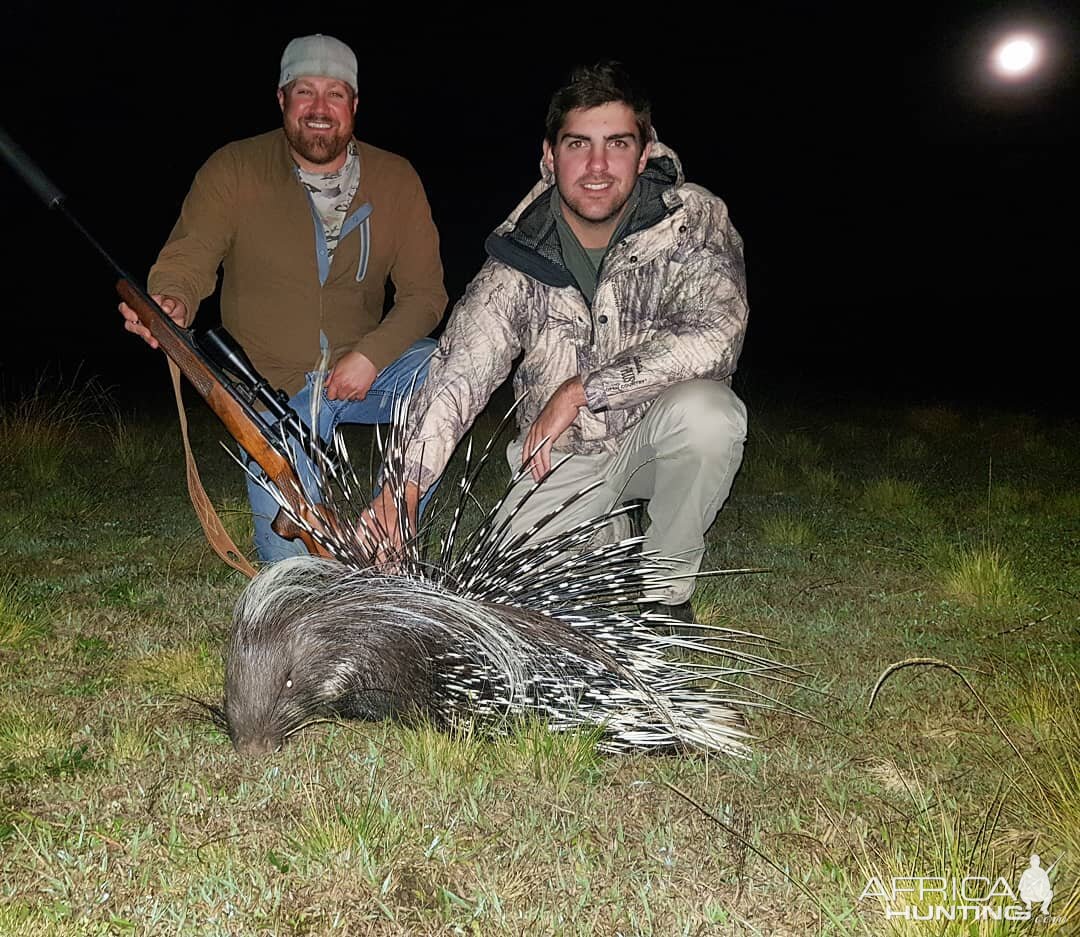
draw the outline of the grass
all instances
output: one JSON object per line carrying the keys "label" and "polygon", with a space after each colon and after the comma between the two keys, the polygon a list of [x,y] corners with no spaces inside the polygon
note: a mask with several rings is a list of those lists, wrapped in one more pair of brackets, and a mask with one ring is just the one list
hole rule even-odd
{"label": "grass", "polygon": [[[945,937],[972,937],[976,935],[1005,935],[1019,931],[1005,919],[1005,907],[1014,904],[1018,870],[1009,867],[1006,883],[1012,882],[1013,894],[998,886],[1003,864],[1010,860],[995,853],[993,842],[1002,804],[999,800],[988,804],[985,818],[974,818],[979,825],[967,828],[963,814],[938,790],[929,791],[917,786],[908,790],[914,837],[881,836],[880,843],[870,839],[860,863],[863,885],[859,894],[860,904],[876,907],[885,919],[885,933],[899,937],[927,933],[928,921],[934,921],[932,933]],[[959,894],[970,896],[972,905],[986,912],[985,919],[972,921],[957,914],[957,906],[968,903],[954,896],[957,887],[964,890]]]}
{"label": "grass", "polygon": [[43,628],[36,622],[37,616],[34,607],[26,591],[19,582],[9,575],[0,575],[0,648],[18,648],[41,636]]}
{"label": "grass", "polygon": [[761,535],[764,543],[775,546],[788,547],[805,547],[814,541],[813,527],[798,516],[789,514],[782,514],[763,518]]}
{"label": "grass", "polygon": [[24,477],[40,488],[56,482],[77,448],[83,427],[95,424],[99,418],[103,391],[95,381],[82,381],[77,374],[69,382],[60,376],[44,375],[32,391],[0,409],[0,449],[4,454],[0,467],[7,478]]}
{"label": "grass", "polygon": [[239,550],[247,555],[249,559],[254,559],[254,552],[252,546],[252,541],[254,530],[254,522],[251,508],[244,493],[223,498],[220,504],[214,506],[225,530]]}
{"label": "grass", "polygon": [[[1044,850],[1051,849],[1049,864],[1057,860],[1058,854],[1074,856],[1080,853],[1080,711],[1076,705],[1080,695],[1080,676],[1076,671],[1066,672],[1052,664],[1048,666],[1044,663],[1040,669],[1026,672],[1014,688],[1017,721],[1032,737],[1035,746],[1031,756],[1033,771],[1040,783],[1019,786],[1015,796],[1022,801],[1036,818],[1042,837],[1034,846]],[[1080,912],[1080,890],[1074,886],[1072,892],[1062,895],[1057,912],[1071,916]]]}
{"label": "grass", "polygon": [[1023,604],[1018,583],[1012,565],[999,548],[993,545],[982,547],[966,547],[955,550],[943,579],[942,587],[945,594],[980,611],[993,612],[1018,608]]}
{"label": "grass", "polygon": [[196,697],[210,698],[222,684],[223,674],[220,653],[207,642],[160,649],[127,661],[124,683],[131,685],[139,685]]}
{"label": "grass", "polygon": [[73,731],[71,724],[29,705],[7,710],[0,717],[0,764],[4,764],[3,773],[11,777],[28,776],[36,777],[62,766],[72,751],[71,746]]}
{"label": "grass", "polygon": [[[174,423],[120,412],[67,390],[43,388],[0,409],[0,441],[29,440],[41,455],[0,448],[0,934],[331,934],[974,935],[1069,934],[1080,928],[1080,582],[1075,526],[1080,500],[1080,432],[1028,416],[931,408],[818,413],[751,405],[751,436],[732,496],[707,538],[707,566],[766,568],[768,573],[702,580],[694,600],[700,619],[768,635],[810,673],[809,686],[783,695],[812,719],[765,712],[750,714],[754,756],[744,762],[697,756],[603,757],[590,733],[555,734],[533,721],[517,723],[504,737],[389,723],[314,726],[269,759],[243,760],[184,696],[213,700],[221,694],[221,650],[233,602],[245,581],[206,548],[186,495]],[[1001,876],[1014,888],[1033,850],[1054,868],[1049,922],[940,922],[936,929],[886,917],[880,897],[860,898],[871,878]],[[192,407],[192,434],[204,482],[242,549],[251,533],[239,470],[218,445],[222,432],[208,412]],[[909,666],[891,673],[869,712],[869,693],[890,664],[912,658],[942,660],[954,668]],[[496,456],[481,496],[492,502],[505,471]],[[349,449],[366,465],[368,437],[360,433]],[[481,422],[491,427],[505,408],[495,404]]]}
{"label": "grass", "polygon": [[135,414],[124,414],[117,405],[106,398],[105,414],[106,418],[105,425],[112,459],[118,467],[126,472],[140,472],[158,463],[164,458],[167,447],[157,429],[140,422]]}
{"label": "grass", "polygon": [[860,506],[868,511],[878,513],[892,513],[911,512],[923,504],[920,494],[920,486],[915,482],[893,478],[879,478],[868,481],[864,486],[859,499]]}
{"label": "grass", "polygon": [[810,466],[804,470],[805,482],[810,493],[824,497],[836,495],[841,489],[843,481],[836,470],[830,467]]}

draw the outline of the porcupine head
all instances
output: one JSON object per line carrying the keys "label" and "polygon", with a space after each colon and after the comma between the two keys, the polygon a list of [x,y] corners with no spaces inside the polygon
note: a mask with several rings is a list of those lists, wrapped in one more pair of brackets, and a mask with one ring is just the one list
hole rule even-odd
{"label": "porcupine head", "polygon": [[285,738],[331,702],[335,695],[327,685],[325,628],[320,626],[316,598],[320,592],[317,569],[305,568],[303,577],[293,561],[285,560],[264,569],[250,582],[237,603],[225,665],[224,713],[230,738],[237,752],[251,755],[271,753],[280,749]]}
{"label": "porcupine head", "polygon": [[301,555],[265,567],[246,587],[236,605],[225,667],[224,715],[227,729],[236,751],[249,756],[277,751],[289,735],[319,717],[378,719],[415,711],[431,693],[431,678],[419,647],[401,639],[396,629],[387,624],[394,610],[381,600],[380,582],[355,576],[336,562]]}
{"label": "porcupine head", "polygon": [[225,664],[224,710],[227,729],[234,747],[239,753],[250,755],[267,754],[279,750],[285,737],[302,719],[302,697],[312,695],[303,685],[303,670],[296,665],[298,651],[293,630],[287,621],[238,619],[234,624]]}

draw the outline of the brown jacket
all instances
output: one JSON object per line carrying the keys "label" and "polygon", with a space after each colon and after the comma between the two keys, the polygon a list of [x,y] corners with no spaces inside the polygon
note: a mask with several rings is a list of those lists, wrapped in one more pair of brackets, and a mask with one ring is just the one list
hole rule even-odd
{"label": "brown jacket", "polygon": [[[223,326],[242,344],[256,367],[271,384],[295,394],[320,356],[320,330],[329,338],[333,362],[349,350],[361,351],[380,371],[438,324],[447,304],[437,233],[421,182],[410,163],[395,154],[359,142],[360,183],[349,214],[370,205],[370,219],[341,238],[324,284],[320,284],[313,209],[290,156],[283,130],[278,130],[225,145],[210,157],[197,174],[171,234],[149,275],[149,291],[179,297],[192,312],[215,289],[218,267],[223,266],[221,309]],[[383,316],[387,276],[395,283],[395,305]]]}

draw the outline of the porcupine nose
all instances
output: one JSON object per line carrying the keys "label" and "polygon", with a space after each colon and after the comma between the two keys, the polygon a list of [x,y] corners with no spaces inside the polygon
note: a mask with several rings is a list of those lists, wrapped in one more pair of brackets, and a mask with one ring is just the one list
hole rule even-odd
{"label": "porcupine nose", "polygon": [[267,736],[255,736],[253,737],[243,737],[234,739],[234,748],[240,754],[246,756],[261,756],[275,753],[281,749],[282,743],[280,739],[274,739]]}

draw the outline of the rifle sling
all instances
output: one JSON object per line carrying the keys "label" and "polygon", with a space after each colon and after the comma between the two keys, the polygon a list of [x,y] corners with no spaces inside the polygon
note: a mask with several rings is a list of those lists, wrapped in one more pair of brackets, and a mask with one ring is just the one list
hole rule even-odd
{"label": "rifle sling", "polygon": [[254,577],[257,571],[236,545],[224,527],[202,484],[190,446],[186,414],[182,398],[180,379],[181,372],[172,359],[167,358],[176,400],[185,453],[187,481],[190,498],[208,542],[212,548],[226,564],[250,577]]}

